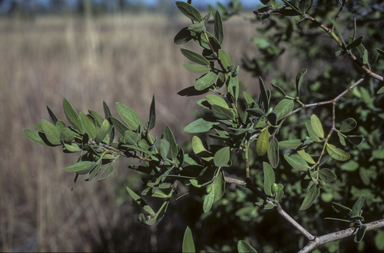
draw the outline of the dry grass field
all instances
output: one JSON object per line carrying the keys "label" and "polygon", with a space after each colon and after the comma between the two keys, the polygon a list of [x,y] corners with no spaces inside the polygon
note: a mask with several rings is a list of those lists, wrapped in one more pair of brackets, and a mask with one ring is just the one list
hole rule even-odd
{"label": "dry grass field", "polygon": [[[89,108],[102,113],[103,99],[110,107],[113,114],[117,115],[114,102],[122,102],[135,110],[143,120],[147,120],[152,94],[156,95],[158,122],[155,133],[161,134],[166,123],[172,128],[180,145],[186,145],[184,139],[189,140],[192,136],[182,132],[183,127],[193,120],[197,98],[178,97],[177,92],[193,84],[198,76],[189,72],[181,66],[189,61],[180,53],[179,47],[173,43],[173,37],[181,28],[189,24],[186,18],[169,20],[165,17],[148,14],[137,16],[127,14],[122,16],[111,16],[88,20],[71,17],[37,17],[32,20],[0,19],[0,50],[1,54],[0,71],[0,110],[1,114],[0,129],[1,170],[0,185],[0,251],[92,251],[109,250],[152,251],[178,248],[164,248],[167,240],[182,241],[181,231],[172,232],[174,237],[166,239],[152,228],[138,224],[136,219],[140,210],[130,199],[124,188],[127,183],[140,179],[134,172],[127,171],[127,161],[120,162],[114,174],[107,180],[101,183],[79,180],[71,193],[73,176],[61,169],[74,163],[77,155],[64,155],[59,148],[50,150],[28,140],[22,132],[22,128],[31,128],[43,118],[49,119],[46,104],[62,119],[66,119],[62,109],[63,97],[67,98],[78,111],[86,112]],[[226,23],[227,36],[223,46],[237,66],[246,51],[250,57],[256,56],[256,49],[251,42],[251,37],[256,36],[255,25],[236,17]],[[248,93],[256,93],[257,81],[242,70],[239,77],[249,85]],[[183,47],[199,50],[190,43]],[[172,231],[168,224],[164,230]]]}

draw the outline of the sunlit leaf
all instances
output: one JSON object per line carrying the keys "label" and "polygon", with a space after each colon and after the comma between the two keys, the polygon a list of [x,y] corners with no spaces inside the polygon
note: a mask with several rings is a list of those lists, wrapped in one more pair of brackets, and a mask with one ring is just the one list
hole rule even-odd
{"label": "sunlit leaf", "polygon": [[326,148],[328,153],[333,159],[341,161],[346,161],[350,159],[350,154],[342,150],[331,144],[327,143],[327,144]]}
{"label": "sunlit leaf", "polygon": [[188,59],[198,64],[208,66],[210,65],[208,60],[203,56],[202,55],[195,52],[191,50],[187,49],[181,48],[181,51],[184,56]]}
{"label": "sunlit leaf", "polygon": [[298,170],[305,170],[309,168],[309,167],[306,161],[297,154],[289,155],[291,154],[285,154],[284,157],[289,164],[294,168]]}
{"label": "sunlit leaf", "polygon": [[121,103],[117,102],[116,104],[116,108],[120,116],[123,120],[132,130],[136,130],[138,127],[142,125],[141,122],[141,121],[137,114],[132,109]]}
{"label": "sunlit leaf", "polygon": [[86,174],[90,172],[97,164],[96,162],[86,161],[81,161],[69,166],[63,169],[69,172],[75,172],[78,174]]}
{"label": "sunlit leaf", "polygon": [[256,152],[259,156],[263,156],[267,151],[269,146],[269,137],[270,135],[268,130],[266,129],[260,134],[257,140],[256,147]]}
{"label": "sunlit leaf", "polygon": [[213,83],[214,84],[217,79],[217,74],[213,72],[209,72],[201,77],[196,81],[194,86],[196,90],[200,91],[210,87]]}
{"label": "sunlit leaf", "polygon": [[202,118],[200,118],[196,120],[187,125],[184,129],[185,132],[192,133],[202,133],[207,132],[212,129],[213,125],[217,125],[221,124],[219,122],[215,122],[207,121]]}
{"label": "sunlit leaf", "polygon": [[214,158],[214,162],[215,166],[220,167],[226,166],[228,163],[230,159],[230,151],[229,147],[223,147],[215,153]]}
{"label": "sunlit leaf", "polygon": [[185,253],[191,253],[195,252],[195,247],[193,238],[191,230],[187,225],[186,232],[185,230],[182,246],[182,252]]}
{"label": "sunlit leaf", "polygon": [[60,132],[55,125],[46,120],[42,119],[41,121],[41,125],[43,129],[45,135],[49,142],[53,145],[60,145]]}
{"label": "sunlit leaf", "polygon": [[311,117],[311,125],[314,131],[318,137],[322,139],[323,137],[324,139],[324,131],[321,123],[318,117],[314,114],[312,114]]}

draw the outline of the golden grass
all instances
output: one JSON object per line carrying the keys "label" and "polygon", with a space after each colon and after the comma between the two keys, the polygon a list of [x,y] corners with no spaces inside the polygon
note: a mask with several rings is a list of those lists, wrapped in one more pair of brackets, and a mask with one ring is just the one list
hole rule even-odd
{"label": "golden grass", "polygon": [[[180,144],[192,137],[182,132],[183,127],[193,120],[192,112],[196,107],[195,102],[198,98],[179,97],[176,93],[186,87],[193,85],[197,75],[190,73],[181,66],[188,62],[179,51],[180,46],[173,44],[173,37],[181,28],[189,24],[185,18],[176,21],[151,14],[138,16],[130,15],[104,17],[89,21],[68,17],[37,17],[34,21],[0,20],[0,50],[2,54],[0,66],[1,94],[1,117],[0,126],[1,134],[0,221],[1,250],[66,251],[117,250],[111,236],[123,226],[125,231],[133,231],[125,236],[129,250],[138,251],[159,249],[152,229],[138,224],[136,220],[139,208],[132,204],[123,186],[137,179],[134,173],[127,170],[127,161],[120,162],[111,178],[101,183],[83,181],[84,177],[79,179],[73,192],[70,191],[73,175],[60,169],[74,163],[77,155],[64,155],[59,148],[48,149],[31,142],[22,133],[23,128],[31,128],[43,118],[50,119],[45,106],[49,105],[59,118],[65,119],[62,107],[63,97],[67,98],[78,111],[95,110],[102,114],[102,100],[106,101],[113,114],[117,115],[114,103],[121,102],[136,110],[144,123],[148,118],[148,112],[152,94],[156,95],[158,123],[154,134],[160,135],[167,124],[172,128]],[[230,54],[235,65],[239,65],[243,53],[248,52],[251,58],[257,53],[250,40],[255,34],[255,25],[236,17],[226,23],[227,35],[223,48]],[[251,85],[250,94],[256,90],[256,80],[252,80],[249,74],[241,70],[240,77]],[[186,47],[197,50],[190,42]],[[142,246],[143,241],[148,241],[149,246]]]}

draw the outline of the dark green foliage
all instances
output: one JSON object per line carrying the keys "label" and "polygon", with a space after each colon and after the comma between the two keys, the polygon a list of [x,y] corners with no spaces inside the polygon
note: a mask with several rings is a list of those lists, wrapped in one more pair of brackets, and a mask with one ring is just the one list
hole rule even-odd
{"label": "dark green foliage", "polygon": [[[316,2],[318,8],[312,9],[313,0],[280,1],[261,1],[265,6],[254,12],[266,25],[257,28],[261,36],[252,40],[259,48],[261,58],[244,60],[242,68],[258,74],[260,91],[257,97],[241,91],[239,67],[233,65],[228,49],[224,47],[224,21],[241,10],[241,3],[233,0],[228,8],[219,3],[204,15],[189,2],[176,1],[176,6],[193,23],[179,31],[174,38],[174,44],[195,43],[202,51],[196,52],[182,47],[181,53],[189,60],[197,64],[183,64],[188,71],[198,74],[191,85],[178,93],[182,96],[205,95],[196,103],[203,108],[205,115],[186,125],[183,131],[200,135],[192,137],[191,146],[193,153],[188,153],[179,146],[171,129],[166,125],[162,136],[152,136],[150,132],[157,124],[155,95],[151,102],[148,121],[143,125],[137,113],[122,103],[115,104],[122,121],[113,116],[107,104],[103,101],[104,117],[92,110],[87,114],[77,112],[68,100],[64,99],[63,108],[70,125],[61,120],[47,106],[51,121],[43,120],[34,126],[37,131],[24,129],[24,134],[31,140],[48,147],[61,146],[64,153],[79,153],[76,163],[63,169],[75,173],[75,183],[79,175],[88,175],[87,182],[97,177],[101,182],[114,173],[114,162],[121,157],[138,159],[141,163],[128,167],[143,174],[143,190],[140,195],[127,187],[128,194],[146,211],[138,216],[138,222],[148,225],[159,225],[173,199],[191,195],[202,202],[200,222],[205,223],[217,218],[222,219],[221,230],[231,231],[232,238],[222,241],[228,251],[256,252],[247,242],[237,239],[256,235],[264,251],[280,250],[287,243],[285,251],[297,251],[297,244],[292,244],[294,233],[286,234],[287,227],[281,229],[266,211],[282,205],[301,224],[313,234],[320,234],[337,229],[337,225],[320,220],[316,225],[311,217],[322,218],[334,211],[342,218],[330,218],[336,221],[350,222],[356,227],[355,242],[361,242],[368,228],[363,224],[362,209],[366,200],[367,220],[379,219],[384,196],[381,184],[384,174],[380,169],[384,166],[383,138],[384,112],[383,92],[383,82],[369,76],[371,71],[384,71],[383,53],[377,40],[383,36],[371,22],[354,19],[359,8],[372,12],[364,3],[349,6],[349,13],[339,16],[344,7],[333,5],[321,0]],[[287,48],[291,56],[303,61],[306,67],[291,74],[280,70],[278,63]],[[195,247],[191,230],[188,226],[183,239],[183,252],[195,252]],[[203,230],[196,233],[203,244],[210,244],[206,250],[223,250],[212,243]],[[225,187],[234,178],[243,180],[238,188]],[[270,234],[284,238],[271,247]],[[352,57],[350,65],[336,59],[336,57]],[[271,228],[267,233],[255,232],[254,227]],[[262,79],[272,78],[272,92]],[[317,42],[322,35],[332,43]],[[355,85],[365,70],[365,81]],[[181,183],[187,191],[179,194],[178,187]],[[337,202],[349,204],[355,200],[352,209]],[[368,29],[362,35],[357,35],[361,27]],[[320,33],[320,22],[330,28],[321,27],[325,32]],[[214,36],[208,31],[213,22]],[[375,59],[369,56],[374,50],[377,54]],[[348,39],[348,27],[354,33]],[[384,14],[376,9],[375,17]],[[267,75],[273,70],[273,77]]]}

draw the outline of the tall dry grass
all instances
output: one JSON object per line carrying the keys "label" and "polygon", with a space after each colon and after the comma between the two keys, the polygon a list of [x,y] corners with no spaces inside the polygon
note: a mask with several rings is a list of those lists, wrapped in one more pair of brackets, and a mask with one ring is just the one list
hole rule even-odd
{"label": "tall dry grass", "polygon": [[[126,168],[127,161],[120,162],[115,173],[107,180],[101,183],[79,180],[71,193],[73,176],[61,169],[74,163],[77,155],[64,155],[59,148],[49,149],[29,141],[22,133],[23,128],[31,129],[41,118],[50,119],[45,106],[49,105],[59,118],[66,119],[61,106],[63,98],[67,98],[78,111],[86,112],[89,108],[102,113],[102,100],[106,101],[114,115],[118,115],[113,104],[120,101],[135,110],[145,123],[152,95],[156,95],[158,123],[154,134],[160,135],[167,124],[172,128],[180,145],[184,145],[184,139],[189,140],[191,136],[182,132],[185,125],[192,121],[196,98],[179,97],[176,93],[186,87],[193,85],[197,75],[190,73],[181,66],[189,61],[181,55],[178,45],[173,44],[173,37],[181,28],[188,25],[187,19],[170,20],[163,16],[148,14],[139,16],[129,15],[104,17],[88,21],[72,17],[38,17],[32,21],[0,19],[0,45],[1,59],[0,63],[1,107],[0,135],[1,159],[0,195],[0,251],[78,251],[123,250],[138,251],[177,250],[177,246],[163,246],[171,240],[181,241],[182,233],[171,229],[170,224],[164,226],[169,235],[159,235],[154,229],[140,225],[136,220],[139,209],[130,199],[124,188],[126,184],[136,182],[140,178]],[[250,40],[255,34],[255,25],[236,17],[226,23],[227,34],[223,47],[232,57],[234,64],[238,65],[242,56],[246,51],[253,58],[257,53]],[[250,93],[256,91],[256,80],[242,70],[240,78],[250,85]],[[198,50],[190,44],[185,47]]]}

